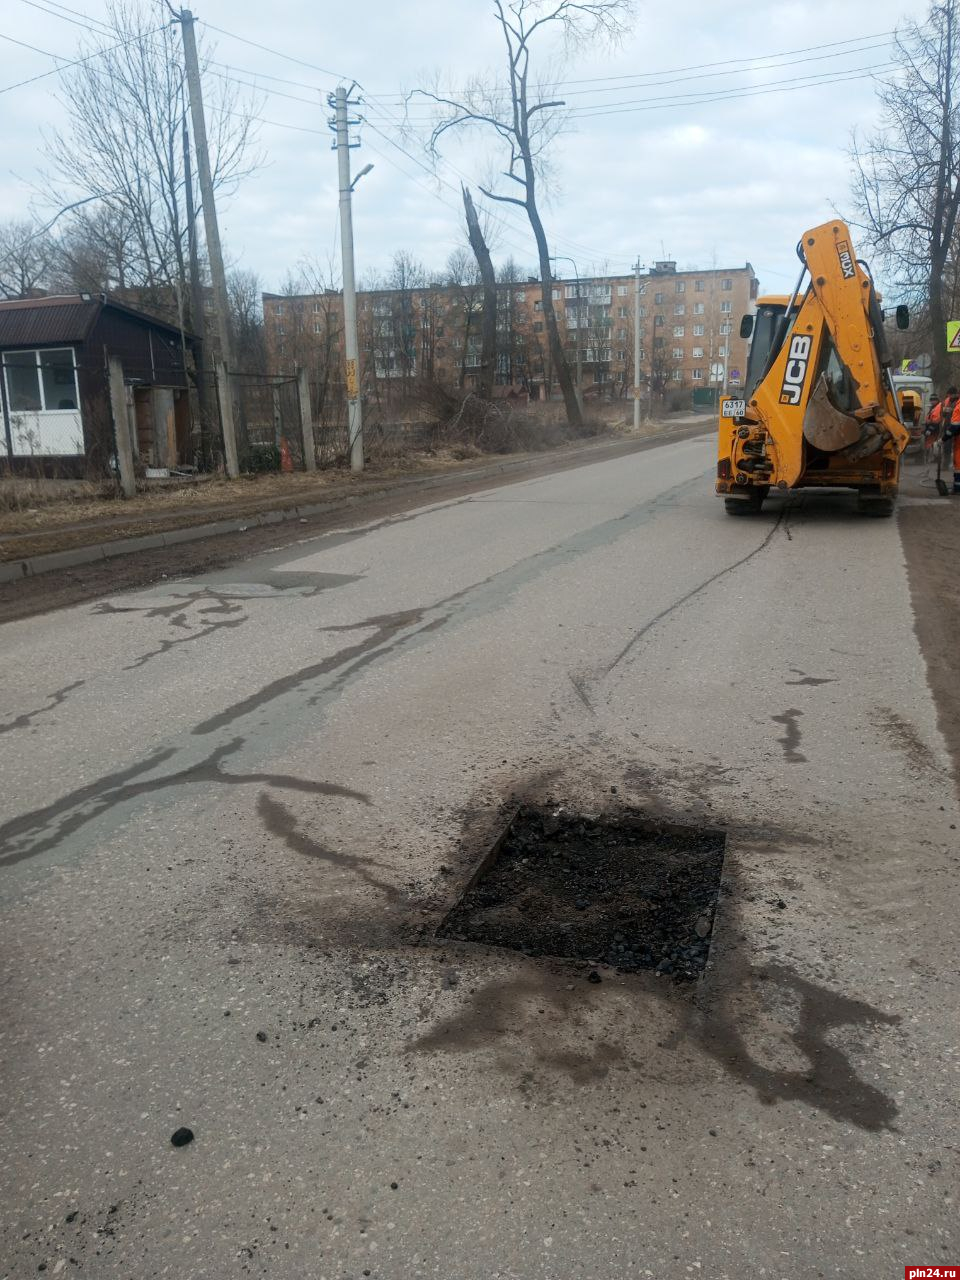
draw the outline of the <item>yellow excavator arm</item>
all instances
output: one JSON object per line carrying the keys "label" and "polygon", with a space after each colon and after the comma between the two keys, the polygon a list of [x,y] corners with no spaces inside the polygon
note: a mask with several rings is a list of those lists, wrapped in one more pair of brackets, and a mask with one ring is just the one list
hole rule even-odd
{"label": "yellow excavator arm", "polygon": [[787,303],[759,309],[769,320],[762,342],[755,331],[745,401],[726,400],[722,403],[717,491],[757,508],[771,486],[782,490],[813,485],[855,487],[863,497],[889,499],[896,493],[900,456],[910,439],[891,383],[880,301],[868,271],[856,257],[848,228],[838,220],[805,232],[797,249],[804,267],[794,293]]}

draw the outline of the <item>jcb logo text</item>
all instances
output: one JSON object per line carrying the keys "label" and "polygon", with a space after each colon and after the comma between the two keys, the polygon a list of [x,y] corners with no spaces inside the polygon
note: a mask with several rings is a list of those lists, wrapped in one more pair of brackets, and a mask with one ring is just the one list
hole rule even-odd
{"label": "jcb logo text", "polygon": [[780,404],[799,405],[801,398],[813,339],[807,335],[796,335],[791,338],[786,367],[780,393]]}
{"label": "jcb logo text", "polygon": [[854,278],[856,273],[854,261],[851,249],[849,243],[844,240],[838,242],[837,247],[838,254],[843,277],[846,280]]}

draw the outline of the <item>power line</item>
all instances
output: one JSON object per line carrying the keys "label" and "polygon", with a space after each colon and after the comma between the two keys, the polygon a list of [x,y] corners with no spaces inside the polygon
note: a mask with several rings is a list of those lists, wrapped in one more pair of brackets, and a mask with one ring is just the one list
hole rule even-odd
{"label": "power line", "polygon": [[811,76],[768,82],[764,85],[723,90],[706,91],[702,94],[670,95],[656,98],[629,100],[625,103],[592,108],[585,108],[572,113],[577,119],[587,119],[609,115],[629,114],[639,111],[676,107],[703,105],[752,96],[764,96],[772,93],[824,86],[849,80],[870,78],[879,72],[890,69],[897,64],[888,62],[863,67]]}
{"label": "power line", "polygon": [[63,4],[56,0],[44,0],[45,4],[50,7],[64,12],[85,20],[108,32],[116,30],[110,24],[99,19]]}
{"label": "power line", "polygon": [[205,21],[201,24],[207,28],[227,37],[255,48],[259,50],[320,72],[337,80],[350,79],[328,69],[267,46],[216,26]]}
{"label": "power line", "polygon": [[0,37],[12,43],[31,50],[52,59],[60,64],[48,71],[0,88],[0,94],[9,92],[103,56],[115,50],[163,31],[166,25],[144,32],[139,33],[127,39],[74,60],[65,61],[62,55],[55,54],[32,45],[1,32]]}
{"label": "power line", "polygon": [[[826,49],[839,49],[844,46],[859,45],[869,41],[884,41],[894,36],[896,31],[886,31],[816,45],[764,54],[725,59],[701,64],[691,64],[649,72],[629,75],[594,77],[546,82],[543,87],[552,91],[565,89],[569,85],[608,83],[615,80],[634,81],[648,80],[660,76],[673,76],[688,72],[703,71],[716,67],[730,68],[732,63],[747,64],[791,57],[798,54],[814,53]],[[762,68],[755,68],[746,65],[730,70],[731,75]],[[390,95],[380,95],[390,97],[390,101],[403,105],[405,100],[402,96],[395,98]],[[857,53],[860,49],[848,49],[848,53]],[[628,83],[620,87],[627,89],[634,86]]]}
{"label": "power line", "polygon": [[[20,0],[20,2],[48,15],[81,27],[98,35],[103,33],[102,29],[107,24],[100,24],[101,30],[93,26],[87,16],[75,10],[68,9],[64,6],[57,5],[57,9],[65,9],[63,13],[57,12],[34,0]],[[67,16],[74,13],[75,17]]]}

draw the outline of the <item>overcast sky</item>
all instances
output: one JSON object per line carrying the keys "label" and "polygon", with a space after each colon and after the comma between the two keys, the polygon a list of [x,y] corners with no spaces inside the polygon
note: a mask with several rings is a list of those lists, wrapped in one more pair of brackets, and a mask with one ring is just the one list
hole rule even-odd
{"label": "overcast sky", "polygon": [[[903,18],[922,19],[926,0],[680,0],[638,0],[635,24],[619,48],[582,51],[553,74],[563,83],[558,92],[581,112],[553,145],[552,196],[543,213],[556,253],[571,255],[581,273],[627,270],[636,259],[675,258],[680,269],[753,263],[765,291],[783,291],[796,275],[794,247],[802,231],[848,207],[850,168],[845,152],[852,127],[869,128],[876,117],[875,83],[863,70],[889,63],[889,35]],[[479,137],[449,146],[438,182],[415,162],[424,158],[416,140],[398,134],[399,94],[438,76],[444,88],[486,71],[502,80],[502,43],[489,0],[273,0],[194,0],[201,48],[216,60],[220,74],[277,77],[257,83],[306,101],[268,94],[261,98],[259,144],[267,163],[222,207],[220,227],[230,262],[256,270],[265,289],[276,289],[304,257],[328,261],[337,241],[336,159],[330,148],[325,97],[342,75],[362,84],[369,122],[361,127],[353,165],[376,165],[357,187],[354,209],[358,272],[386,270],[395,250],[405,249],[438,274],[451,250],[464,242],[458,190],[461,174],[476,183],[490,173],[490,155]],[[0,218],[27,215],[36,198],[42,131],[63,122],[56,75],[0,95]],[[105,0],[62,0],[59,18],[36,7],[54,8],[51,0],[1,0],[0,32],[67,59],[90,37],[79,21],[105,17]],[[490,230],[494,255],[532,267],[537,257],[521,210],[502,211]],[[51,58],[0,39],[0,88],[52,68]],[[664,97],[721,92],[751,95],[663,104]],[[834,81],[804,88],[801,77],[829,75]],[[235,37],[270,47],[268,53]]]}

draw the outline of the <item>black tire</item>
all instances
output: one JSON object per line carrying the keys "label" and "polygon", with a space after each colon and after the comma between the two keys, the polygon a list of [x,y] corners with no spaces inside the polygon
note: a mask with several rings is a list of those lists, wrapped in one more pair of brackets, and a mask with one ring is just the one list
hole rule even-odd
{"label": "black tire", "polygon": [[733,516],[747,516],[759,514],[766,494],[754,491],[744,498],[725,497],[724,503],[726,514]]}
{"label": "black tire", "polygon": [[887,518],[892,516],[894,512],[894,498],[861,491],[858,495],[858,511],[862,515],[874,518]]}

